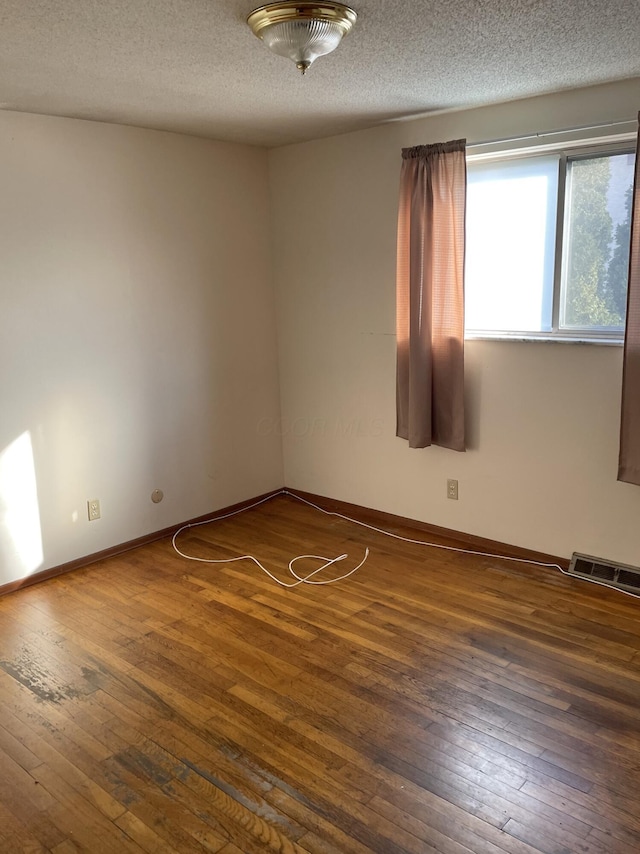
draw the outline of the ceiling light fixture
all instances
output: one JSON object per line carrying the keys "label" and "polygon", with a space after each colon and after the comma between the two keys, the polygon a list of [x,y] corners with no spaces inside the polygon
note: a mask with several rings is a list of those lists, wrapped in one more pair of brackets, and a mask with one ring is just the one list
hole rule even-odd
{"label": "ceiling light fixture", "polygon": [[258,37],[275,53],[292,60],[303,75],[316,59],[335,50],[343,37],[350,31],[356,21],[357,15],[353,9],[339,3],[319,2],[320,3],[291,1],[274,3],[255,9],[248,17],[247,22],[254,34]]}

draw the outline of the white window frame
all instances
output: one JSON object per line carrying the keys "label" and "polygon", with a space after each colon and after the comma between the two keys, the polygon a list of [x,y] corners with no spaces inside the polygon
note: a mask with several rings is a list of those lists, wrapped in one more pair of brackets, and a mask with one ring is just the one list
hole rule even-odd
{"label": "white window frame", "polygon": [[565,220],[565,201],[567,182],[567,160],[595,158],[600,155],[636,154],[636,133],[589,139],[571,140],[555,144],[548,144],[505,150],[490,150],[467,154],[467,164],[486,162],[498,162],[516,159],[529,159],[546,154],[559,155],[557,212],[553,288],[552,330],[538,332],[526,331],[511,331],[465,330],[465,339],[511,340],[592,343],[622,346],[624,339],[624,330],[614,330],[606,328],[580,328],[572,329],[560,326],[561,299]]}

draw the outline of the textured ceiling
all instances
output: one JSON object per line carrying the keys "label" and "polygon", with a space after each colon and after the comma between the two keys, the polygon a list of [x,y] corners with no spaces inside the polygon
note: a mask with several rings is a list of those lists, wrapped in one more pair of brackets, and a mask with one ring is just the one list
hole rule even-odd
{"label": "textured ceiling", "polygon": [[0,0],[0,108],[113,122],[272,146],[367,127],[389,119],[444,109],[468,107],[640,75],[640,0],[352,0],[359,17],[355,28],[333,55],[319,59],[304,79],[289,61],[271,54],[253,35],[245,23],[247,14],[260,3],[241,0]]}

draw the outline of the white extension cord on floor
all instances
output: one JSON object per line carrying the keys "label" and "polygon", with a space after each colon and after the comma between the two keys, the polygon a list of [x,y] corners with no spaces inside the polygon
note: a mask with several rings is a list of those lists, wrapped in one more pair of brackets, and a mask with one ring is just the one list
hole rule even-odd
{"label": "white extension cord on floor", "polygon": [[[371,551],[366,546],[364,556],[358,565],[343,575],[326,580],[313,579],[316,575],[348,557],[346,553],[333,558],[314,555],[299,555],[289,560],[288,569],[294,581],[288,583],[279,579],[271,572],[254,556],[246,555],[222,559],[212,559],[196,557],[182,552],[176,544],[178,536],[185,530],[229,518],[252,509],[281,495],[286,495],[326,515],[336,517],[384,535],[407,543],[459,553],[524,564],[557,569],[563,574],[575,578],[558,564],[506,556],[439,544],[405,537],[368,524],[339,513],[326,510],[286,489],[280,491],[240,509],[199,522],[184,525],[176,531],[172,539],[173,548],[182,557],[189,560],[210,564],[226,564],[237,561],[250,560],[255,564],[277,584],[286,588],[294,588],[301,584],[326,585],[342,581],[357,572],[365,563]],[[295,562],[306,559],[322,561],[318,567],[306,575],[298,575],[294,569]],[[608,588],[639,599],[638,594],[617,588]],[[609,587],[596,579],[578,579]]]}

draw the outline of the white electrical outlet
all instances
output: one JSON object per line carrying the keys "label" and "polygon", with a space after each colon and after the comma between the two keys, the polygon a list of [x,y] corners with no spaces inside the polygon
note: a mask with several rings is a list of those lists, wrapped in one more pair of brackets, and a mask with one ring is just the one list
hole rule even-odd
{"label": "white electrical outlet", "polygon": [[100,503],[98,499],[95,499],[87,501],[88,517],[88,521],[93,521],[101,518],[100,507]]}
{"label": "white electrical outlet", "polygon": [[454,479],[447,479],[447,498],[449,499],[458,500],[458,480]]}

